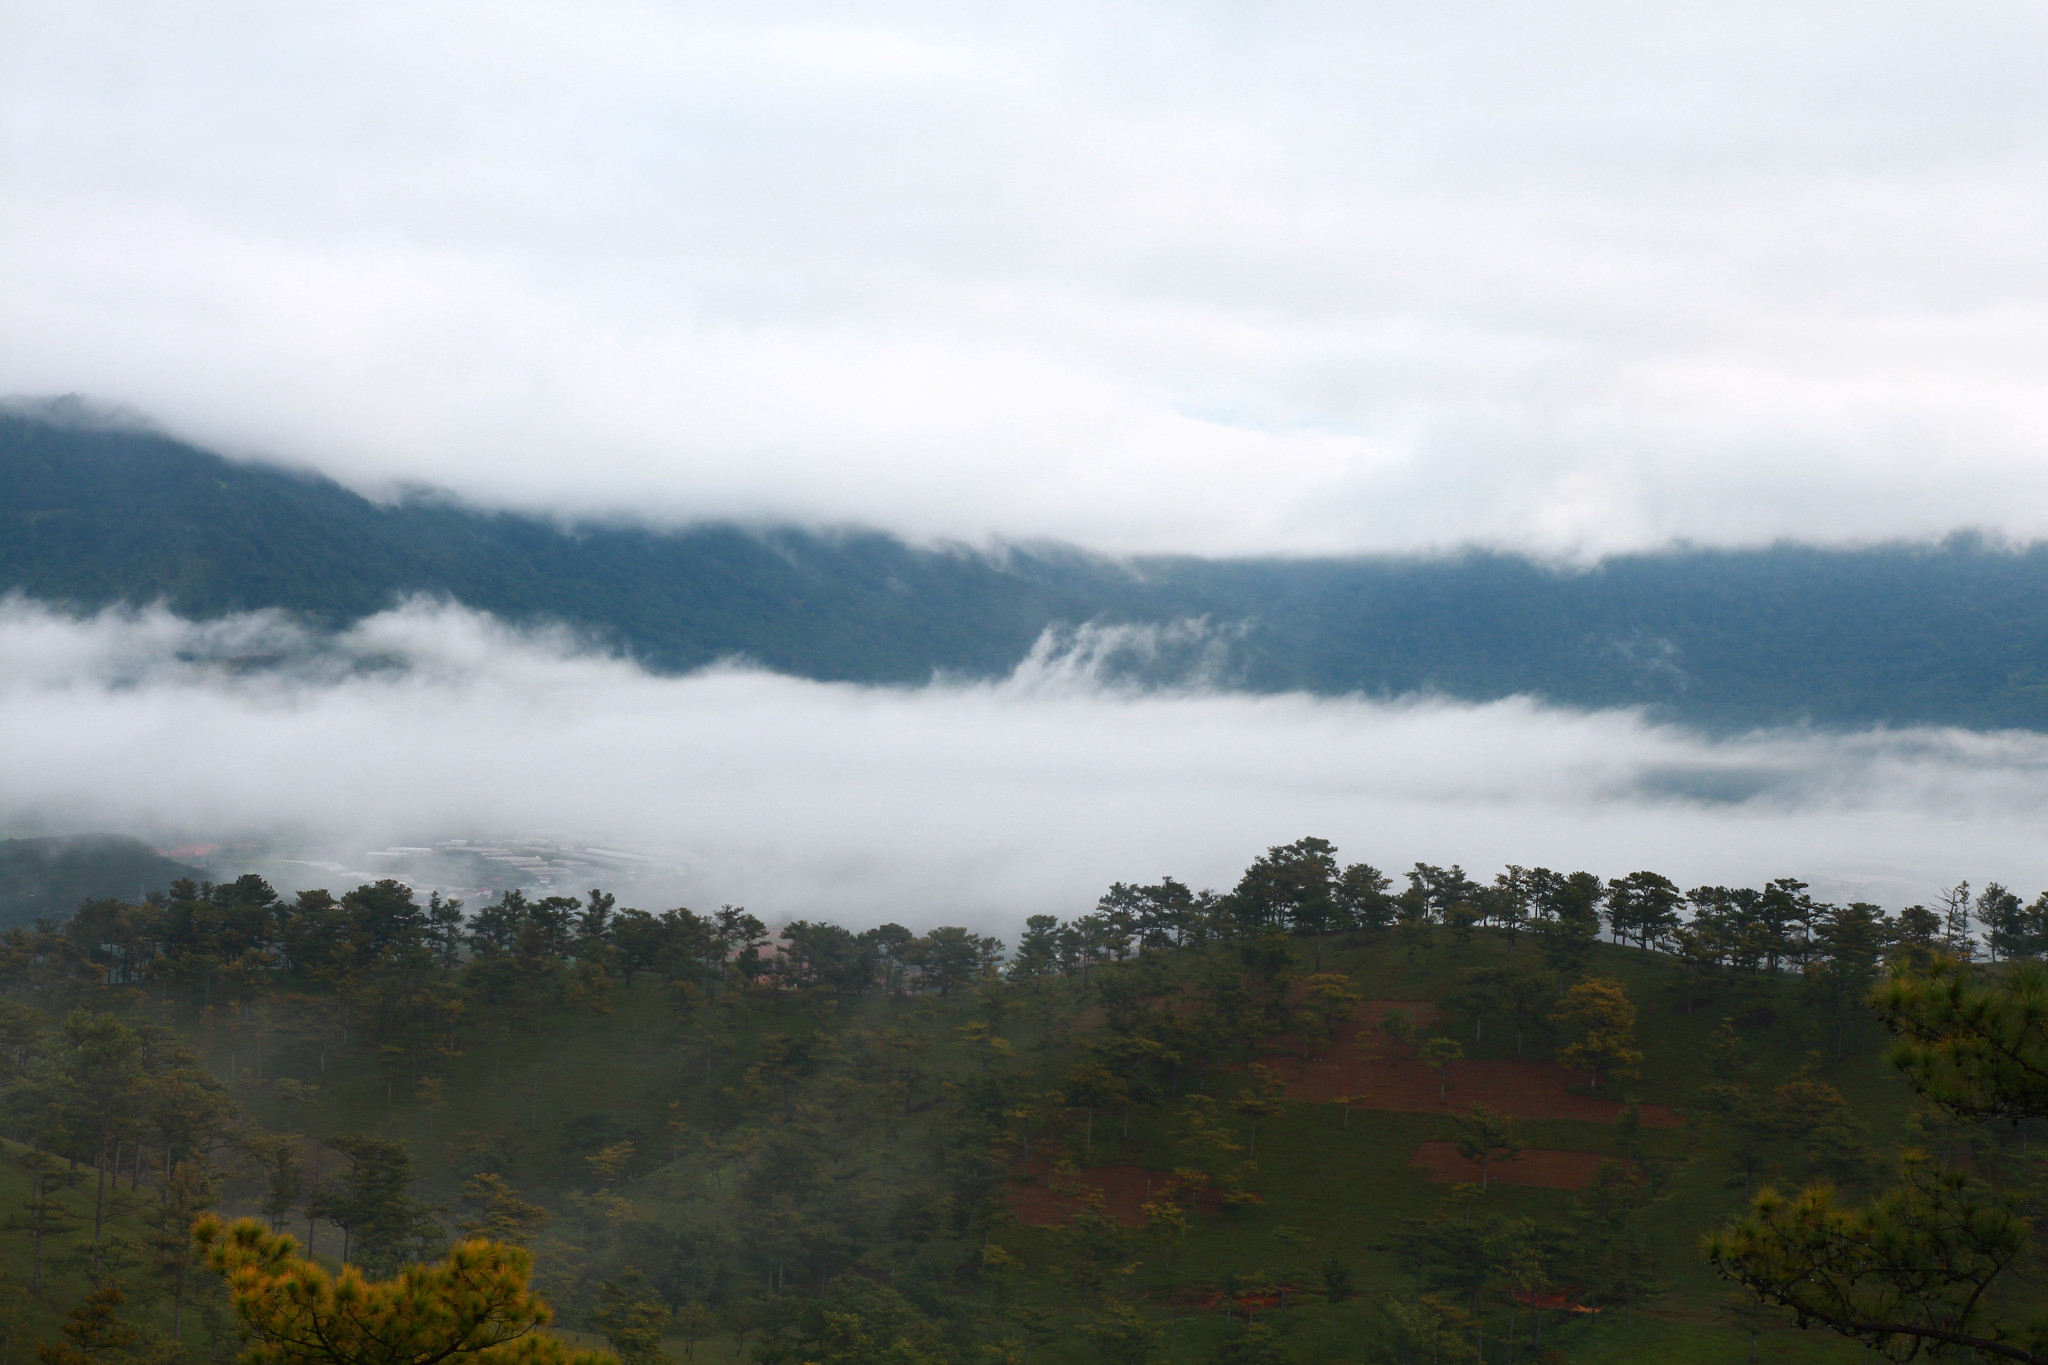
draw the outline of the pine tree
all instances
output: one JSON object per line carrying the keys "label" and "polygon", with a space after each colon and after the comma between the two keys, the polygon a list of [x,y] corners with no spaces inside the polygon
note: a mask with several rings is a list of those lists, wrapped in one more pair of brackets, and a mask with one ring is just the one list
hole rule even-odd
{"label": "pine tree", "polygon": [[599,1287],[601,1305],[590,1317],[590,1321],[617,1354],[622,1365],[654,1365],[664,1359],[661,1348],[663,1331],[670,1319],[670,1311],[654,1298],[643,1274],[637,1269],[630,1269],[616,1280],[601,1281]]}
{"label": "pine tree", "polygon": [[428,1216],[427,1207],[409,1193],[414,1178],[410,1154],[405,1143],[359,1133],[336,1136],[329,1144],[351,1158],[351,1168],[340,1185],[324,1188],[309,1201],[308,1216],[337,1224],[345,1234],[343,1261],[359,1263],[375,1274],[388,1272],[440,1234],[439,1226]]}
{"label": "pine tree", "polygon": [[226,1282],[235,1316],[253,1343],[241,1356],[245,1365],[613,1365],[611,1356],[570,1350],[545,1331],[553,1312],[530,1288],[531,1254],[521,1249],[481,1240],[462,1242],[437,1263],[408,1265],[394,1278],[375,1282],[350,1265],[337,1276],[300,1255],[295,1239],[247,1218],[228,1225],[210,1215],[198,1221],[192,1233],[210,1268]]}
{"label": "pine tree", "polygon": [[1418,1047],[1418,1055],[1424,1063],[1439,1072],[1440,1086],[1439,1102],[1443,1101],[1447,1092],[1449,1064],[1463,1057],[1462,1046],[1453,1039],[1439,1036],[1427,1039]]}
{"label": "pine tree", "polygon": [[110,1281],[96,1290],[72,1310],[60,1327],[62,1341],[41,1343],[37,1347],[38,1358],[45,1365],[100,1365],[125,1358],[141,1339],[141,1333],[118,1315],[126,1299],[119,1287]]}
{"label": "pine tree", "polygon": [[550,1220],[551,1215],[544,1207],[525,1201],[495,1172],[481,1172],[469,1179],[462,1188],[461,1202],[468,1214],[457,1226],[464,1236],[528,1247]]}
{"label": "pine tree", "polygon": [[1463,1158],[1481,1165],[1482,1171],[1481,1191],[1485,1191],[1490,1183],[1490,1166],[1496,1160],[1512,1160],[1525,1149],[1526,1143],[1509,1117],[1499,1114],[1482,1104],[1474,1103],[1467,1114],[1456,1120],[1455,1148]]}
{"label": "pine tree", "polygon": [[1246,1085],[1232,1101],[1232,1106],[1236,1111],[1249,1117],[1251,1122],[1248,1156],[1255,1159],[1258,1123],[1260,1118],[1273,1116],[1283,1111],[1285,1099],[1285,1085],[1279,1074],[1262,1064],[1252,1063],[1246,1067]]}
{"label": "pine tree", "polygon": [[30,1234],[32,1270],[31,1290],[38,1295],[42,1290],[42,1269],[47,1240],[75,1231],[81,1224],[73,1208],[56,1194],[62,1168],[60,1162],[45,1153],[32,1150],[15,1155],[14,1160],[28,1172],[30,1186],[29,1195],[3,1225],[9,1230]]}
{"label": "pine tree", "polygon": [[1592,1089],[1597,1090],[1604,1076],[1638,1076],[1642,1055],[1634,1046],[1635,1009],[1621,983],[1610,978],[1591,978],[1578,983],[1565,993],[1551,1017],[1570,1040],[1558,1053],[1560,1063],[1590,1072]]}
{"label": "pine tree", "polygon": [[[1715,1267],[1759,1298],[1898,1360],[1927,1351],[2048,1365],[2048,1316],[2006,1317],[2002,1297],[1990,1292],[2029,1251],[2033,1223],[2020,1196],[1909,1147],[1902,1158],[1898,1183],[1861,1207],[1847,1206],[1826,1182],[1788,1196],[1768,1187],[1757,1195],[1747,1216],[1706,1238],[1702,1248]],[[1898,1039],[1889,1058],[1921,1095],[1959,1119],[1975,1124],[2048,1118],[2048,970],[2027,962],[1993,977],[1953,958],[1919,970],[1903,964],[1874,996],[1880,1016]]]}

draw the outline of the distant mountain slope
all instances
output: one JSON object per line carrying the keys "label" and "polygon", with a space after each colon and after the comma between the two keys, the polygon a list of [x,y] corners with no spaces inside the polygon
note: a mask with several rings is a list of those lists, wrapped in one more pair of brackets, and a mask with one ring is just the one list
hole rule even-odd
{"label": "distant mountain slope", "polygon": [[[53,420],[19,409],[0,413],[0,588],[75,607],[161,600],[192,617],[278,606],[336,626],[378,610],[409,591],[441,594],[514,620],[557,618],[602,634],[653,668],[680,671],[736,654],[802,677],[871,682],[920,683],[939,671],[984,678],[1009,671],[1047,626],[1208,620],[1216,680],[1240,688],[1397,696],[1427,691],[1475,701],[1525,693],[1573,706],[1648,705],[1661,715],[1708,727],[1941,723],[2048,730],[2048,547],[2009,551],[1970,540],[1856,549],[1681,550],[1613,558],[1586,572],[1559,571],[1508,554],[1303,560],[1108,559],[1056,546],[988,553],[912,547],[884,534],[702,525],[671,531],[589,523],[572,528],[426,496],[383,507],[329,481],[226,459],[159,435]],[[1186,648],[1162,661],[1126,655],[1131,672],[1169,673],[1188,663]]]}
{"label": "distant mountain slope", "polygon": [[201,871],[163,856],[139,840],[117,835],[82,835],[65,837],[0,840],[0,927],[28,924],[39,918],[64,919],[84,900],[110,898],[136,902],[150,892],[167,890],[178,878],[200,878]]}

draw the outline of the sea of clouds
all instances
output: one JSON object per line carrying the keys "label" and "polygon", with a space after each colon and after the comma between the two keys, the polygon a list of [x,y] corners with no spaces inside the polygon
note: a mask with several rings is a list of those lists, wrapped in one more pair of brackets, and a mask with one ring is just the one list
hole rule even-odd
{"label": "sea of clouds", "polygon": [[196,624],[156,610],[70,617],[17,598],[0,604],[0,821],[11,834],[112,830],[168,841],[241,837],[316,838],[355,849],[527,830],[637,851],[690,869],[676,894],[695,904],[744,903],[765,916],[972,923],[1005,933],[1026,913],[1085,911],[1109,882],[1171,875],[1222,889],[1265,847],[1310,833],[1333,839],[1346,857],[1396,871],[1419,859],[1487,875],[1508,862],[1619,874],[1650,867],[1689,885],[1799,875],[1833,898],[1871,898],[1896,909],[1960,878],[2003,880],[2028,895],[2048,885],[2048,736],[1932,730],[1702,737],[1625,712],[1575,713],[1517,699],[1482,706],[1123,686],[1098,676],[1104,641],[1068,634],[1000,681],[889,688],[810,682],[739,666],[661,677],[561,631],[519,629],[456,606],[419,600],[324,637],[267,613]]}

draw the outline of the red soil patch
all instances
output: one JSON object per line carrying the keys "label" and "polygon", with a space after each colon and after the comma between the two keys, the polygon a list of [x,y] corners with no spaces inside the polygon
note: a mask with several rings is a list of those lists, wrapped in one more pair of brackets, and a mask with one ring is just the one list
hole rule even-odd
{"label": "red soil patch", "polygon": [[[1433,1001],[1368,1001],[1354,1013],[1354,1023],[1339,1025],[1329,1040],[1312,1045],[1305,1060],[1300,1038],[1284,1036],[1264,1040],[1264,1046],[1277,1050],[1259,1060],[1282,1077],[1289,1099],[1319,1104],[1349,1099],[1361,1108],[1411,1112],[1456,1112],[1478,1103],[1512,1117],[1612,1122],[1624,1111],[1622,1102],[1572,1091],[1587,1078],[1550,1062],[1508,1059],[1475,1059],[1452,1062],[1447,1070],[1448,1085],[1440,1099],[1440,1074],[1417,1058],[1413,1047],[1395,1044],[1379,1031],[1380,1018],[1390,1007],[1407,1011],[1420,1035],[1434,1022],[1437,1011]],[[1667,1105],[1643,1104],[1638,1107],[1644,1127],[1681,1127],[1682,1117]]]}
{"label": "red soil patch", "polygon": [[[1496,1160],[1490,1164],[1490,1182],[1550,1188],[1577,1189],[1590,1185],[1601,1164],[1612,1158],[1600,1153],[1529,1148],[1512,1161]],[[1438,1183],[1479,1183],[1482,1175],[1480,1164],[1463,1158],[1450,1141],[1423,1142],[1409,1164],[1429,1171],[1431,1180]]]}
{"label": "red soil patch", "polygon": [[[1094,1167],[1079,1172],[1079,1182],[1103,1194],[1108,1212],[1122,1225],[1134,1227],[1144,1225],[1143,1205],[1171,1179],[1171,1172],[1153,1171],[1133,1165]],[[1020,1223],[1034,1226],[1060,1227],[1081,1203],[1080,1198],[1047,1188],[1042,1171],[1026,1183],[1014,1183],[1009,1187],[1008,1200]],[[1211,1201],[1197,1198],[1196,1208],[1210,1207]]]}
{"label": "red soil patch", "polygon": [[[1169,1301],[1172,1306],[1181,1308],[1212,1309],[1219,1307],[1228,1299],[1239,1310],[1253,1316],[1260,1312],[1278,1309],[1288,1306],[1278,1291],[1259,1295],[1229,1296],[1219,1289],[1209,1289]],[[1286,1293],[1297,1297],[1315,1292],[1290,1283],[1286,1288]]]}
{"label": "red soil patch", "polygon": [[1364,1001],[1353,1011],[1353,1018],[1360,1026],[1376,1035],[1384,1015],[1393,1010],[1400,1010],[1409,1016],[1411,1022],[1418,1030],[1435,1023],[1440,1011],[1438,1002],[1427,1000],[1386,999]]}

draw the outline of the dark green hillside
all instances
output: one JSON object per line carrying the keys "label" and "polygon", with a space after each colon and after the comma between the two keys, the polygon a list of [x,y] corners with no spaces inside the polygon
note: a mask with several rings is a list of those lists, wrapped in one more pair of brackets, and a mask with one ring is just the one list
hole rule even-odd
{"label": "dark green hillside", "polygon": [[575,525],[476,509],[430,493],[377,505],[325,479],[234,462],[159,435],[80,422],[73,408],[0,410],[0,589],[75,608],[161,601],[192,617],[276,607],[341,626],[416,592],[442,596],[515,620],[563,620],[665,671],[737,656],[808,678],[886,683],[922,683],[938,672],[985,678],[1012,670],[1044,631],[1087,624],[1207,622],[1207,637],[1116,653],[1109,667],[1146,682],[1199,676],[1228,687],[1394,696],[1427,692],[1476,701],[1525,694],[1576,707],[1638,706],[1698,726],[1929,724],[2048,728],[2048,546],[2011,550],[1960,537],[1932,545],[1668,552],[1614,557],[1582,573],[1483,552],[1412,558],[1115,561],[1060,547],[1015,547],[994,553],[912,547],[883,534],[708,524],[667,531],[625,524]]}
{"label": "dark green hillside", "polygon": [[[1883,1190],[1908,1144],[2030,1200],[2042,1158],[2029,1126],[1944,1119],[1878,1060],[1884,1036],[1863,1001],[1882,970],[1921,971],[1946,948],[1994,946],[2009,963],[1976,969],[1992,982],[2048,949],[2048,901],[2023,904],[1994,886],[1943,917],[1816,904],[1798,882],[1682,892],[1647,872],[1615,880],[1517,867],[1482,886],[1453,868],[1415,867],[1399,895],[1379,873],[1306,839],[1259,858],[1229,895],[1120,884],[1077,920],[1035,917],[1009,948],[965,930],[790,924],[774,936],[744,911],[640,913],[603,896],[423,906],[395,881],[283,902],[258,878],[82,907],[64,926],[0,935],[2,1196],[21,1208],[30,1144],[50,1154],[63,1227],[45,1238],[43,1292],[23,1298],[34,1255],[21,1217],[0,1235],[0,1308],[45,1337],[98,1273],[124,1283],[136,1324],[165,1331],[180,1314],[190,1360],[224,1324],[217,1289],[152,1230],[222,1200],[383,1275],[471,1230],[530,1246],[565,1326],[631,1349],[630,1321],[669,1322],[665,1351],[758,1361],[1047,1362],[1459,1360],[1738,1361],[1759,1333],[1771,1360],[1850,1361],[1856,1349],[1730,1291],[1696,1245],[1765,1185],[1829,1181],[1854,1200]],[[1500,1124],[1484,1192],[1422,1164]],[[2041,1270],[2031,1251],[2004,1274],[1999,1313],[2038,1294]]]}
{"label": "dark green hillside", "polygon": [[199,875],[196,869],[161,855],[140,840],[113,834],[0,840],[0,926],[28,923],[40,917],[64,917],[83,900],[114,897],[140,899],[152,892],[165,892],[175,880]]}
{"label": "dark green hillside", "polygon": [[517,620],[544,618],[570,621],[664,669],[689,669],[735,654],[806,677],[921,683],[940,667],[981,675],[1008,670],[1050,619],[1087,619],[1100,611],[1099,584],[1072,592],[1059,556],[1028,560],[1024,572],[971,553],[922,552],[873,533],[813,534],[710,525],[670,534],[623,527],[563,528],[543,520],[484,512],[426,494],[379,506],[323,478],[230,461],[165,438],[137,431],[55,425],[0,411],[0,587],[83,607],[161,601],[194,618],[278,606],[330,625],[346,624],[416,591],[444,596]]}

